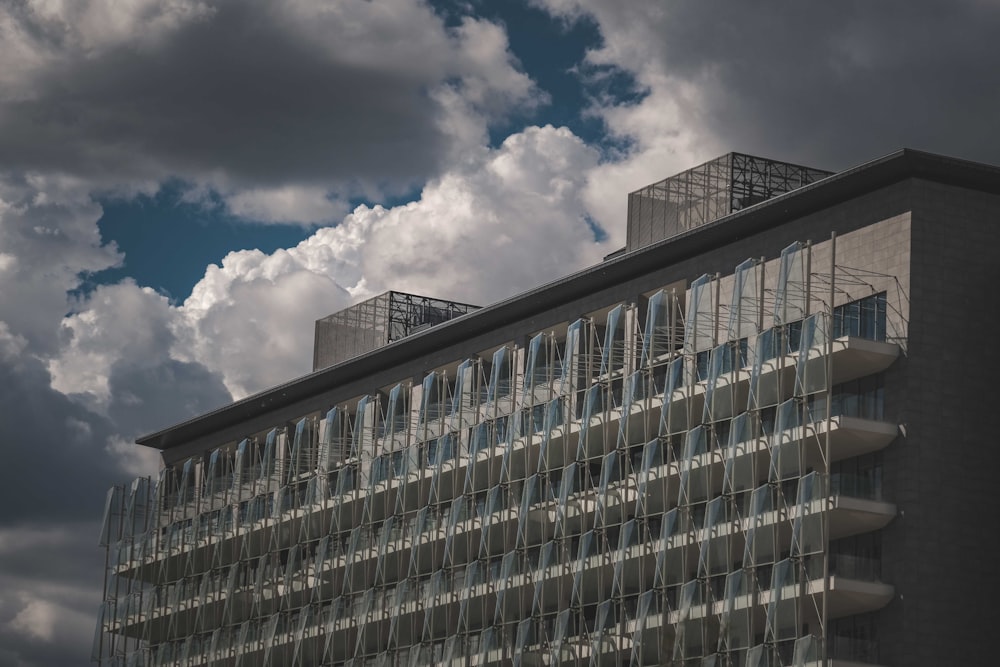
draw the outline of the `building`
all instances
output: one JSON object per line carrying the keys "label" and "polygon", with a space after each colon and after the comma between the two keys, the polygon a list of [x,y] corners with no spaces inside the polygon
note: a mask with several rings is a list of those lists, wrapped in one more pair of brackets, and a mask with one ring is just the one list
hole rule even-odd
{"label": "building", "polygon": [[107,585],[94,644],[94,659],[108,665],[672,665],[699,666],[991,664],[993,607],[998,585],[998,451],[993,423],[1000,348],[992,339],[1000,280],[1000,168],[904,150],[747,206],[722,206],[723,218],[690,218],[679,234],[618,254],[599,265],[138,440],[163,452],[162,475],[110,490],[101,543],[108,547]]}

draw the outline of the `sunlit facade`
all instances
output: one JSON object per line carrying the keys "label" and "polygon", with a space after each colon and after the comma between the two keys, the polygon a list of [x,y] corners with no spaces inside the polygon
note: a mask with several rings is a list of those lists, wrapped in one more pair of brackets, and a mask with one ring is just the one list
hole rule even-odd
{"label": "sunlit facade", "polygon": [[[106,588],[94,643],[94,660],[110,665],[353,665],[646,665],[725,666],[914,664],[902,643],[910,632],[902,594],[916,577],[903,569],[909,542],[897,494],[905,498],[920,437],[906,431],[920,420],[904,398],[921,344],[911,345],[911,313],[927,311],[914,292],[923,226],[932,220],[926,194],[954,188],[895,173],[937,163],[935,157],[903,152],[705,225],[704,229],[623,255],[586,271],[140,440],[164,451],[161,475],[110,490],[102,542],[109,549]],[[974,205],[1000,207],[996,194],[977,190]]]}

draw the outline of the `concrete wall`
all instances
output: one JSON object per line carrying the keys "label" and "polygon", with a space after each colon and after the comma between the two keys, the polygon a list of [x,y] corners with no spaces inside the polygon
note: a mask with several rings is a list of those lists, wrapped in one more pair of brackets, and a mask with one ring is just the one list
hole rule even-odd
{"label": "concrete wall", "polygon": [[994,423],[1000,366],[1000,348],[995,341],[999,319],[997,294],[1000,272],[996,249],[1000,243],[1000,197],[935,183],[916,181],[911,184],[912,214],[912,271],[910,332],[907,358],[898,361],[891,386],[887,381],[886,395],[908,436],[885,452],[886,491],[901,513],[883,532],[883,576],[897,587],[897,597],[878,617],[883,648],[882,665],[996,664],[994,607],[1000,588],[1000,569],[995,561],[1000,545],[996,527],[1000,521],[1000,488],[997,483],[1000,455]]}

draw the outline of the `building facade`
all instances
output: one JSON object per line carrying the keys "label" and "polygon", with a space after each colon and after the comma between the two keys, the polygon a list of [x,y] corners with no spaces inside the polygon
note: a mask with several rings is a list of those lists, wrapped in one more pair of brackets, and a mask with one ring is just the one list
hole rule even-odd
{"label": "building facade", "polygon": [[162,474],[110,490],[101,541],[108,553],[105,593],[94,641],[94,660],[110,665],[718,665],[930,665],[991,662],[989,606],[998,587],[995,477],[998,455],[988,414],[1000,355],[987,334],[997,312],[1000,169],[903,150],[726,215],[564,279],[138,440],[163,452]]}

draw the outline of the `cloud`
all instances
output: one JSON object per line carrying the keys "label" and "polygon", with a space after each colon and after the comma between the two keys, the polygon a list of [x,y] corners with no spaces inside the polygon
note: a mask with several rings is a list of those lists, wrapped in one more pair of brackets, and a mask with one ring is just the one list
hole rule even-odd
{"label": "cloud", "polygon": [[94,546],[100,525],[90,521],[57,526],[0,528],[0,666],[87,665],[94,627],[96,606],[101,595],[104,554]]}
{"label": "cloud", "polygon": [[[108,487],[132,476],[155,472],[158,458],[131,446],[125,454],[120,447],[146,430],[153,416],[176,421],[231,400],[220,380],[198,364],[171,359],[158,348],[171,342],[163,296],[129,283],[108,287],[86,301],[88,312],[62,326],[67,313],[81,305],[66,294],[80,285],[81,275],[119,264],[121,256],[113,244],[103,244],[96,223],[102,213],[79,178],[30,172],[0,174],[0,246],[5,250],[0,266],[0,284],[16,288],[0,290],[0,424],[4,425],[4,461],[0,474],[0,665],[84,665],[93,631],[95,609],[100,598],[103,556],[96,545],[103,500]],[[50,363],[64,350],[75,350],[64,366]],[[62,373],[63,384],[54,382],[50,368]],[[107,325],[100,327],[104,342],[97,341],[99,319]]]}
{"label": "cloud", "polygon": [[256,0],[173,0],[167,3],[138,1],[125,6],[105,0],[78,2],[28,2],[0,5],[0,61],[5,62],[4,95],[0,100],[0,168],[68,173],[97,187],[117,192],[174,178],[221,193],[234,213],[267,222],[327,222],[338,212],[328,194],[344,197],[406,191],[443,171],[451,159],[480,144],[490,123],[503,119],[509,111],[529,109],[546,100],[510,54],[504,29],[487,21],[469,17],[450,28],[426,4],[413,0],[326,2],[307,0],[279,3]]}
{"label": "cloud", "polygon": [[275,188],[256,188],[242,191],[226,198],[226,207],[235,217],[270,223],[289,223],[312,224],[330,223],[342,217],[348,212],[346,204],[330,198],[325,188],[288,185]]}
{"label": "cloud", "polygon": [[[497,149],[479,149],[423,189],[419,200],[395,207],[360,206],[334,226],[320,229],[297,246],[268,254],[257,250],[233,252],[209,268],[182,305],[171,305],[165,297],[128,281],[98,288],[62,321],[62,348],[49,362],[55,387],[125,427],[140,424],[166,426],[172,414],[184,414],[229,396],[241,397],[310,371],[314,320],[391,288],[484,305],[554,279],[599,260],[613,245],[600,241],[581,198],[587,183],[587,173],[598,165],[598,154],[568,130],[548,126],[528,128],[511,136]],[[160,402],[174,406],[174,413],[159,407]],[[146,393],[132,405],[132,394]],[[162,395],[162,387],[170,387],[171,396]],[[191,402],[179,404],[186,394]]]}
{"label": "cloud", "polygon": [[103,244],[96,224],[101,214],[101,207],[93,202],[83,182],[75,178],[30,172],[17,174],[0,172],[0,285],[16,285],[17,289],[0,289],[0,320],[6,323],[11,334],[24,337],[30,352],[47,353],[56,350],[60,320],[69,309],[67,292],[78,287],[80,274],[97,271],[120,263],[122,258],[114,244]]}
{"label": "cloud", "polygon": [[534,0],[537,5],[566,20],[593,20],[603,41],[589,51],[579,70],[584,77],[615,71],[626,73],[635,81],[637,96],[595,98],[592,112],[605,121],[608,133],[629,140],[629,150],[594,173],[586,201],[603,224],[624,219],[625,207],[619,195],[726,152],[737,150],[835,171],[907,147],[995,162],[1000,159],[1000,150],[993,141],[996,110],[1000,105],[1000,87],[993,85],[1000,62],[1000,52],[981,48],[1000,28],[1000,5],[971,0],[952,3],[918,2],[795,4],[771,12],[747,3],[623,3],[610,0]]}
{"label": "cloud", "polygon": [[[229,254],[220,267],[211,267],[179,311],[185,323],[181,357],[195,360],[221,374],[234,396],[244,395],[309,371],[314,320],[364,298],[392,288],[483,305],[555,278],[598,260],[607,247],[597,242],[579,198],[587,168],[597,164],[597,154],[566,129],[529,128],[508,138],[497,150],[479,152],[477,158],[429,183],[418,201],[392,208],[361,206],[334,227],[321,229],[296,247],[267,255],[253,250]],[[253,349],[268,349],[267,358],[244,353]]]}

